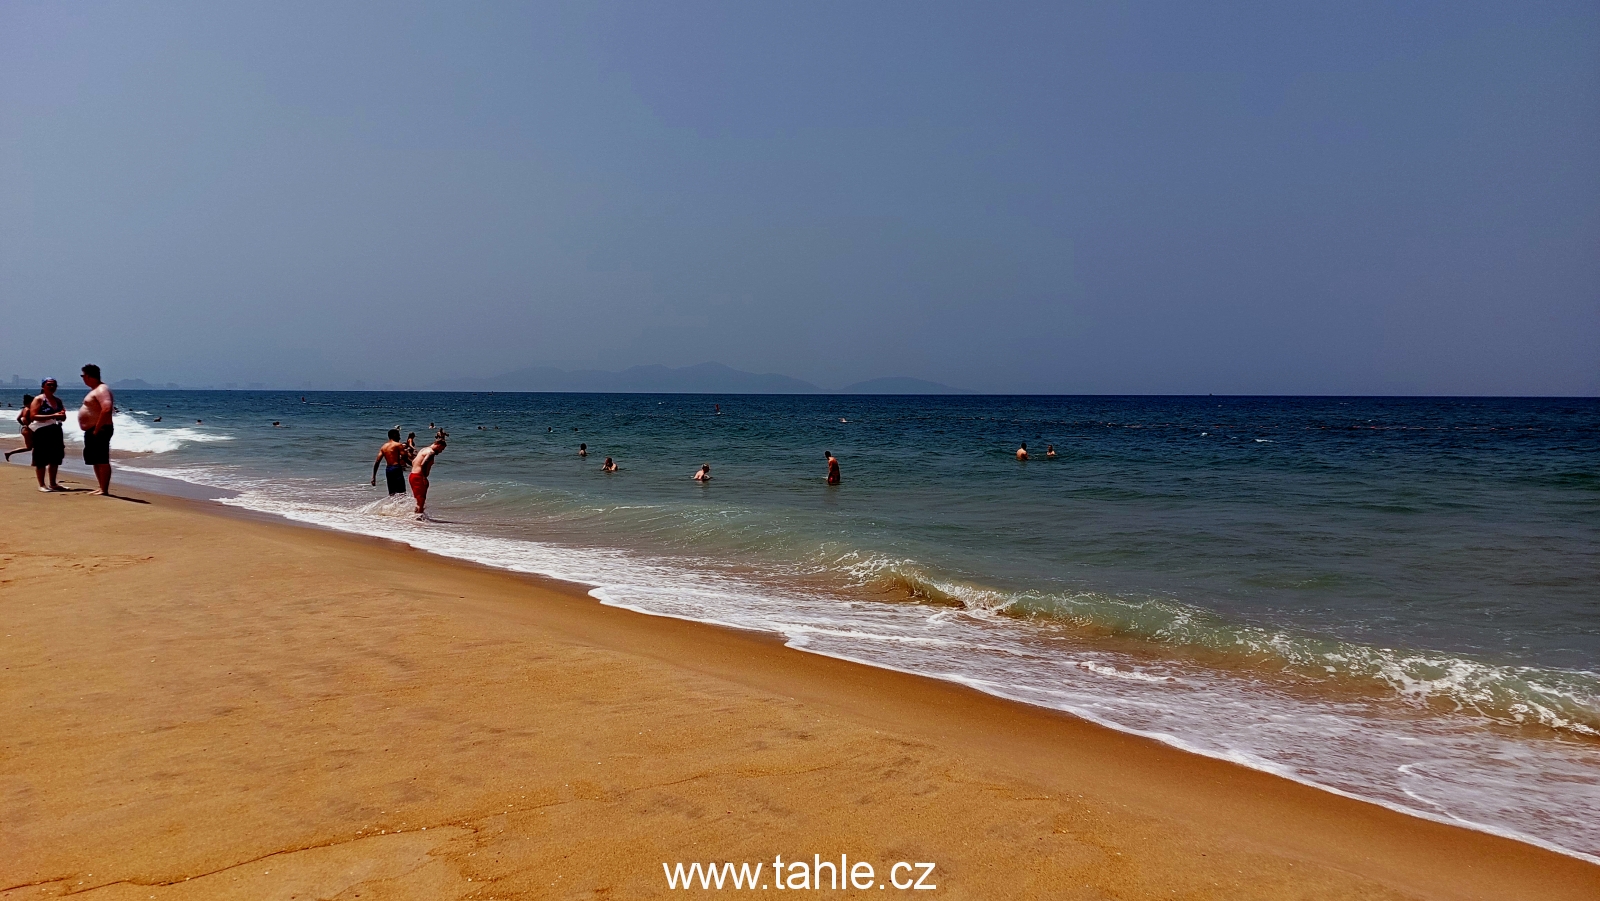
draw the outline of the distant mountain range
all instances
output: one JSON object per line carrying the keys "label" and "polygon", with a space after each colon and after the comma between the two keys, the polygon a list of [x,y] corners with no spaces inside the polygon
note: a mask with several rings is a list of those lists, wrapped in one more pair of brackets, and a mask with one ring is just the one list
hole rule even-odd
{"label": "distant mountain range", "polygon": [[[812,383],[776,373],[751,373],[716,363],[674,368],[661,365],[637,366],[622,371],[588,370],[564,370],[547,366],[529,367],[491,377],[452,378],[421,386],[420,390],[597,393],[795,394],[965,395],[976,392],[935,382],[907,377],[886,377],[857,382],[838,389],[826,389]],[[257,382],[196,385],[181,385],[172,382],[154,383],[137,377],[114,380],[112,387],[119,390],[158,390],[191,389],[216,390],[289,390],[284,386]],[[370,390],[363,381],[348,384],[302,385],[294,390]],[[0,388],[37,388],[37,381],[14,378],[10,384],[0,380]],[[386,384],[374,387],[383,390],[409,390],[404,387]]]}
{"label": "distant mountain range", "polygon": [[717,363],[704,363],[699,365],[675,368],[658,365],[633,367],[619,372],[596,370],[567,371],[551,367],[530,367],[487,378],[459,378],[440,381],[429,387],[436,390],[479,391],[633,393],[782,394],[842,393],[847,394],[968,394],[972,392],[929,381],[902,377],[880,378],[856,383],[835,391],[829,391],[809,382],[774,373],[757,374],[739,370]]}
{"label": "distant mountain range", "polygon": [[970,390],[956,388],[936,382],[907,377],[883,377],[854,383],[832,393],[853,394],[897,394],[920,395],[955,395],[976,393]]}

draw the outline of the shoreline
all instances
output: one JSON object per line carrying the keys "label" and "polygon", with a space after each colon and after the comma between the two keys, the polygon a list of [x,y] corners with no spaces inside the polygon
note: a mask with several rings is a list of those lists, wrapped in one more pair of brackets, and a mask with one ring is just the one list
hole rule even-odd
{"label": "shoreline", "polygon": [[[410,543],[405,537],[365,532],[228,502],[239,491],[163,476],[147,471],[119,469],[120,483],[158,494],[190,507],[201,515],[222,516],[250,522],[296,527],[405,549],[475,569],[527,579],[543,588],[585,598],[595,603],[636,614],[731,631],[760,638],[777,647],[919,679],[929,679],[977,693],[995,700],[1066,717],[1120,734],[1160,744],[1173,750],[1285,780],[1311,789],[1436,824],[1473,831],[1527,845],[1587,863],[1600,865],[1600,856],[1562,846],[1536,836],[1378,799],[1256,762],[1240,760],[1167,734],[1151,733],[1103,719],[1085,711],[1058,708],[1017,697],[973,683],[954,674],[943,676],[796,644],[780,633],[763,628],[654,610],[606,597],[606,585],[576,577],[513,568]],[[60,472],[92,480],[92,472],[69,455]],[[123,465],[148,458],[150,453],[123,453]]]}
{"label": "shoreline", "polygon": [[240,493],[142,472],[127,474],[150,490],[180,497],[187,502],[202,502],[201,512],[239,517],[249,521],[277,523],[385,542],[467,566],[534,579],[553,588],[585,596],[599,604],[642,615],[731,630],[762,637],[790,650],[922,679],[931,679],[973,691],[994,699],[1073,718],[1121,734],[1152,741],[1178,751],[1295,783],[1312,789],[1437,824],[1470,830],[1528,845],[1599,866],[1600,856],[1569,848],[1532,835],[1395,802],[1371,797],[1258,761],[1241,760],[1168,734],[1145,731],[1096,716],[1090,712],[1049,706],[989,688],[952,674],[945,676],[895,666],[882,661],[839,654],[794,643],[779,632],[717,620],[678,615],[608,598],[604,584],[577,578],[516,569],[411,543],[404,537],[366,532],[226,502]]}
{"label": "shoreline", "polygon": [[[277,517],[157,494],[141,505],[37,494],[23,471],[0,486],[13,508],[69,526],[115,525],[115,543],[150,550],[200,600],[237,587],[217,584],[229,567],[176,555],[177,542],[227,541],[239,547],[290,546],[312,560],[282,576],[251,568],[250,573],[314,591],[353,592],[351,571],[433,585],[427,602],[408,602],[418,615],[491,625],[484,639],[516,635],[637,667],[647,661],[670,689],[710,680],[727,703],[717,710],[734,737],[751,728],[775,702],[798,721],[825,720],[841,742],[889,741],[903,758],[907,742],[949,765],[920,775],[922,789],[947,795],[962,810],[946,840],[930,839],[926,852],[933,860],[964,860],[952,837],[998,814],[987,791],[968,798],[950,774],[984,773],[1009,785],[1008,794],[1033,800],[1074,822],[1098,804],[1095,828],[1073,832],[1088,847],[1118,847],[1112,856],[1140,855],[1191,871],[1209,855],[1200,846],[1251,860],[1252,876],[1293,874],[1294,861],[1317,874],[1319,896],[1360,895],[1379,887],[1406,897],[1581,897],[1600,888],[1600,866],[1526,842],[1425,819],[1178,748],[1052,710],[1002,698],[963,685],[787,647],[779,637],[597,603],[582,585],[444,557],[388,539],[319,528]],[[836,801],[808,811],[790,796],[787,810],[810,824],[801,834],[838,835],[842,806],[853,824],[863,803],[892,829],[906,824],[893,799],[918,795],[891,792],[874,803]],[[673,762],[714,757],[722,762],[699,778],[717,781],[771,750],[803,754],[809,740],[787,736],[758,749],[725,747],[697,757],[675,744],[659,751]],[[979,866],[968,860],[948,869],[945,889],[982,898],[1007,885],[1007,894],[1031,894],[991,872],[978,889]],[[683,726],[695,711],[640,710],[597,719],[610,728]],[[1022,830],[1013,816],[1004,842],[983,842],[989,854],[1033,859],[1017,842],[1062,835],[1061,830]],[[836,781],[869,799],[895,783],[896,775],[847,770]],[[1217,897],[1280,896],[1289,883],[1234,883]],[[638,865],[615,877],[643,892],[660,891],[659,878]],[[16,706],[26,694],[13,687],[4,702],[24,728],[42,725]],[[101,693],[127,692],[127,677],[106,673]],[[688,860],[693,824],[677,824],[684,848],[676,859]],[[162,596],[156,604],[182,604],[156,581],[143,587]],[[5,553],[27,552],[31,537],[5,540]],[[467,583],[475,590],[451,599],[438,586]],[[9,608],[19,601],[13,582],[0,588]],[[1118,808],[1136,823],[1160,822],[1154,831],[1120,822]],[[547,740],[558,746],[580,741],[579,734],[559,734]],[[333,648],[328,665],[358,665]],[[701,859],[741,859],[707,847]],[[658,690],[649,679],[620,694]],[[63,639],[34,629],[44,648]],[[84,574],[50,575],[69,586]],[[865,854],[893,843],[855,845]],[[160,525],[158,536],[139,526],[146,520]],[[787,784],[779,777],[770,790],[782,796]],[[474,694],[469,677],[456,690]],[[77,612],[94,618],[93,604]]]}

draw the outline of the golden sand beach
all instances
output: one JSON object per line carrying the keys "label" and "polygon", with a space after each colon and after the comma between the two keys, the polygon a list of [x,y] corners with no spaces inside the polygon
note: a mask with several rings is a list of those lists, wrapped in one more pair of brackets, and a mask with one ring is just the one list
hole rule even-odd
{"label": "golden sand beach", "polygon": [[796,652],[768,638],[604,607],[574,586],[448,561],[390,543],[237,515],[219,506],[121,488],[126,500],[36,493],[28,468],[0,468],[5,521],[0,545],[0,898],[203,899],[635,898],[742,893],[667,889],[663,862],[761,862],[768,883],[774,861],[850,858],[874,866],[872,889],[813,892],[825,896],[904,897],[888,880],[895,862],[933,862],[930,897],[989,899],[1600,899],[1600,867],[1523,844],[1418,819],[948,684]]}

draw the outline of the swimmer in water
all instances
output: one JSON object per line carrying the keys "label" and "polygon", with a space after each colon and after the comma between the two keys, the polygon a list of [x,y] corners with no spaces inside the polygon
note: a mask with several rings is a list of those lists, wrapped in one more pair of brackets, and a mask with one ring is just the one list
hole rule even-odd
{"label": "swimmer in water", "polygon": [[581,457],[587,457],[588,455],[587,447],[586,443],[580,443],[578,454]]}
{"label": "swimmer in water", "polygon": [[1057,453],[1054,449],[1053,444],[1047,444],[1046,458],[1053,458],[1057,457]]}
{"label": "swimmer in water", "polygon": [[1016,452],[1016,458],[1018,461],[1025,462],[1029,459],[1029,455],[1026,444],[1024,441]]}
{"label": "swimmer in water", "polygon": [[693,474],[693,479],[702,483],[711,481],[710,468],[709,463],[706,463],[697,471]]}
{"label": "swimmer in water", "polygon": [[611,457],[606,457],[602,469],[603,472],[608,473],[613,473],[619,469]]}
{"label": "swimmer in water", "polygon": [[825,451],[828,470],[826,480],[827,485],[837,485],[841,484],[841,478],[839,464],[836,458],[832,455],[831,451]]}

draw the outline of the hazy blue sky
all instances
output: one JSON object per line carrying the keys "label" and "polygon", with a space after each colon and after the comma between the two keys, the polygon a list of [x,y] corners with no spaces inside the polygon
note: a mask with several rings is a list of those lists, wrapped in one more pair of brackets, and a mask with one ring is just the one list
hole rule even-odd
{"label": "hazy blue sky", "polygon": [[1600,5],[1593,3],[1043,3],[411,4],[391,3],[0,4],[0,373],[72,375],[81,361],[99,360],[111,376],[183,381],[418,382],[545,364],[572,368],[717,362],[831,385],[901,374],[991,391],[1235,393],[1600,393]]}

